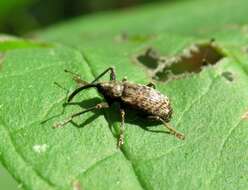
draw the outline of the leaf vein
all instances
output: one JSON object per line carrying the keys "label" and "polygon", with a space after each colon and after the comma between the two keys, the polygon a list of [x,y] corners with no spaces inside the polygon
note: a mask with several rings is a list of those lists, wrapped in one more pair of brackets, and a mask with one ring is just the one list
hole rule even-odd
{"label": "leaf vein", "polygon": [[193,100],[188,107],[187,106],[183,112],[182,112],[181,116],[178,120],[176,125],[176,129],[177,128],[179,124],[180,124],[182,120],[185,116],[186,113],[194,106],[196,102],[200,101],[207,93],[208,95],[208,93],[214,84],[216,80],[218,77],[216,77],[213,79],[212,80],[204,92],[198,97]]}
{"label": "leaf vein", "polygon": [[28,73],[36,71],[45,70],[52,67],[58,67],[59,65],[63,65],[61,64],[53,64],[55,65],[44,66],[46,67],[41,67],[34,69],[28,70],[20,73],[16,73],[9,75],[7,75],[0,77],[0,79],[12,77],[17,77],[25,75]]}
{"label": "leaf vein", "polygon": [[76,176],[80,176],[81,174],[85,174],[84,175],[93,169],[98,165],[107,160],[117,155],[118,152],[115,152],[111,154],[99,160],[98,160],[83,171]]}
{"label": "leaf vein", "polygon": [[[122,153],[128,162],[130,163],[133,170],[134,174],[135,175],[137,180],[140,185],[141,188],[145,190],[146,189],[143,183],[142,184],[141,176],[139,176],[135,169],[134,163],[133,163],[131,159],[130,160],[123,149],[122,147],[121,149],[120,149]],[[89,69],[90,68],[91,73],[95,78],[96,76],[96,75],[92,69],[91,66],[90,62],[87,57],[82,53],[84,52],[81,52],[82,57],[83,57],[88,65]],[[112,135],[114,136],[113,131],[112,133],[110,123],[108,120],[107,122],[109,125],[109,129]],[[104,111],[105,118],[107,118],[107,117]]]}
{"label": "leaf vein", "polygon": [[20,152],[18,150],[14,142],[13,141],[12,135],[10,133],[6,125],[1,118],[1,123],[3,127],[3,128],[6,132],[10,139],[10,141],[15,151],[19,156],[24,163],[32,169],[37,176],[49,186],[53,189],[57,189],[55,187],[56,185],[54,184],[49,180],[45,178],[34,168],[32,167],[34,166],[30,165]]}
{"label": "leaf vein", "polygon": [[220,166],[220,160],[226,145],[228,140],[231,136],[235,130],[236,129],[239,127],[242,120],[239,120],[237,124],[232,127],[229,131],[226,137],[226,139],[225,137],[220,147],[220,150],[218,155],[216,159],[217,160],[216,167],[215,167],[213,176],[211,177],[208,183],[209,187],[213,182],[214,180],[217,173],[216,173],[218,169]]}

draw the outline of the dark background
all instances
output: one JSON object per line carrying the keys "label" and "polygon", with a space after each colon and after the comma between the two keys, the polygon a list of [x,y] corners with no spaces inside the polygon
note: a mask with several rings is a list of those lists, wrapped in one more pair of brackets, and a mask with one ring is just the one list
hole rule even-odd
{"label": "dark background", "polygon": [[131,7],[139,6],[143,4],[155,3],[159,1],[170,2],[174,0],[87,0],[89,1],[83,0],[0,0],[0,33],[8,33],[10,34],[21,35],[33,30],[39,29],[46,26],[82,15],[93,14],[100,11],[121,10],[126,8]]}

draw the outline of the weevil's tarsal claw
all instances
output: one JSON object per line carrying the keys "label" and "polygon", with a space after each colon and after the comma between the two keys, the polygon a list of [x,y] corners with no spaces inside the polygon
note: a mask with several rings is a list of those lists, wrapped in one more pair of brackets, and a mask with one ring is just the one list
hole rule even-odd
{"label": "weevil's tarsal claw", "polygon": [[62,128],[62,125],[59,123],[57,123],[53,125],[53,128]]}
{"label": "weevil's tarsal claw", "polygon": [[120,148],[124,143],[124,135],[122,134],[120,134],[117,145],[117,148]]}
{"label": "weevil's tarsal claw", "polygon": [[181,140],[185,140],[185,135],[177,132],[177,133],[174,134],[177,138]]}
{"label": "weevil's tarsal claw", "polygon": [[173,130],[170,129],[170,133],[176,137],[177,138],[181,140],[185,140],[185,135],[177,131],[173,128]]}
{"label": "weevil's tarsal claw", "polygon": [[54,125],[53,124],[53,128],[60,128],[68,124],[68,123],[73,121],[73,118],[77,117],[90,111],[97,109],[109,108],[109,107],[108,103],[104,102],[100,103],[92,107],[87,109],[80,112],[75,113],[73,114],[62,122],[58,123]]}
{"label": "weevil's tarsal claw", "polygon": [[72,117],[69,117],[69,118],[60,123],[57,123],[53,125],[53,128],[62,128],[63,127],[68,123],[72,121]]}
{"label": "weevil's tarsal claw", "polygon": [[120,135],[118,141],[117,148],[118,148],[122,147],[120,146],[124,144],[124,134],[125,128],[124,124],[125,118],[125,112],[123,108],[120,109],[121,117],[121,122]]}
{"label": "weevil's tarsal claw", "polygon": [[170,133],[179,139],[184,140],[185,139],[185,135],[179,132],[168,123],[167,123],[161,119],[160,119],[164,124],[165,127],[170,130]]}

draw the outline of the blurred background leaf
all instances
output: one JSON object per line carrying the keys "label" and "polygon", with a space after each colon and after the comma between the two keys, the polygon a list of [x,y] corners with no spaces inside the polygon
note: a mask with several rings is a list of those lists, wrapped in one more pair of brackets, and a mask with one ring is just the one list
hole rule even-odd
{"label": "blurred background leaf", "polygon": [[0,0],[0,32],[15,34],[24,34],[29,31],[43,27],[56,22],[61,21],[72,18],[76,16],[95,13],[100,11],[113,10],[117,9],[118,10],[129,7],[133,7],[138,5],[157,2],[160,1],[168,2],[173,0],[114,0],[91,0],[89,1],[79,0],[19,0]]}

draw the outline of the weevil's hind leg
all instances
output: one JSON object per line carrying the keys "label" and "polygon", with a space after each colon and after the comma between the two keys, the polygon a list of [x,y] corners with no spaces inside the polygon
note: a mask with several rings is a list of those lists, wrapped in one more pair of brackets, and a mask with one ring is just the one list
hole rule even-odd
{"label": "weevil's hind leg", "polygon": [[77,117],[78,116],[93,110],[99,109],[98,110],[105,108],[109,108],[109,105],[107,103],[103,102],[104,103],[100,103],[92,107],[87,109],[80,112],[75,113],[73,114],[62,122],[58,123],[57,123],[52,127],[56,128],[60,128],[64,126],[73,120],[73,118]]}
{"label": "weevil's hind leg", "polygon": [[95,83],[95,82],[105,75],[106,73],[110,71],[110,79],[111,81],[116,80],[116,76],[115,71],[113,67],[110,67],[107,69],[92,81],[91,84]]}
{"label": "weevil's hind leg", "polygon": [[184,140],[185,139],[185,135],[178,131],[174,128],[168,123],[167,123],[163,120],[161,118],[161,120],[166,128],[168,128],[173,135],[174,135],[179,139]]}
{"label": "weevil's hind leg", "polygon": [[146,85],[149,87],[153,87],[151,88],[156,89],[156,85],[153,83],[151,82]]}
{"label": "weevil's hind leg", "polygon": [[70,71],[66,69],[64,71],[67,73],[71,74],[73,77],[72,78],[79,86],[83,86],[89,84],[89,83],[81,79],[80,75],[71,71]]}
{"label": "weevil's hind leg", "polygon": [[124,126],[125,118],[125,113],[124,109],[121,108],[120,110],[121,118],[121,123],[120,134],[117,145],[117,149],[118,148],[122,147],[120,146],[124,144],[124,138],[125,124]]}
{"label": "weevil's hind leg", "polygon": [[169,128],[170,133],[174,135],[179,139],[183,140],[185,139],[185,135],[179,132],[168,123],[167,123],[161,118],[157,116],[148,116],[148,118],[161,121],[168,130]]}

